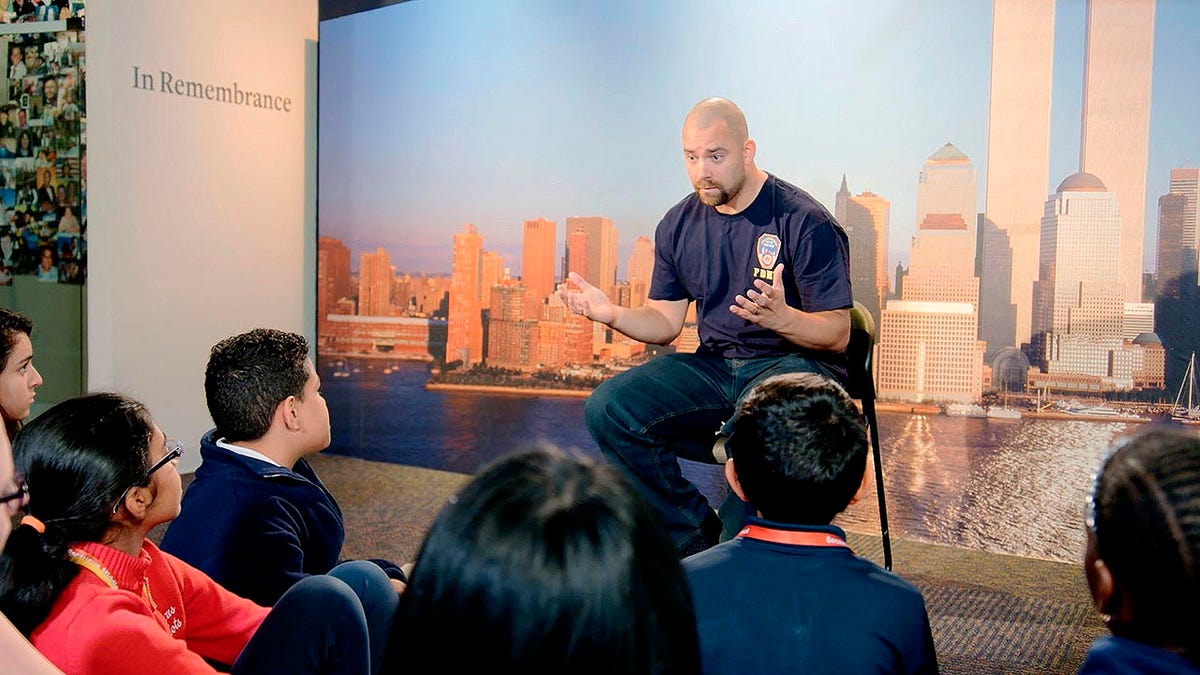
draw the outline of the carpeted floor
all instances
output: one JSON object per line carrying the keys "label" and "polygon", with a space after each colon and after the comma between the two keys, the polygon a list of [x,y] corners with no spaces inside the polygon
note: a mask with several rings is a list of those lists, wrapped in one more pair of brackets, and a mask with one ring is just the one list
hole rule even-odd
{"label": "carpeted floor", "polygon": [[[1075,565],[979,552],[901,539],[893,541],[895,570],[920,588],[925,596],[943,674],[979,675],[985,673],[1043,674],[1076,673],[1092,640],[1106,632],[1092,608],[1081,570]],[[348,526],[343,557],[383,557],[398,561],[414,560],[423,536],[447,498],[469,478],[463,475],[331,455],[320,455],[312,459],[312,465],[338,499]],[[882,547],[877,535],[850,532],[850,544],[857,553],[882,564]]]}

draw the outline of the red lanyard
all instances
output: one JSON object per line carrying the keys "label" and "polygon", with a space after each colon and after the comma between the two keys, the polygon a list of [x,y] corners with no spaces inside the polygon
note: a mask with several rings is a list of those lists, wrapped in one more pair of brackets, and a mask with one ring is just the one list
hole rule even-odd
{"label": "red lanyard", "polygon": [[755,525],[747,525],[738,533],[737,537],[743,537],[775,543],[806,546],[831,547],[849,548],[847,542],[841,537],[835,534],[823,532],[782,530]]}

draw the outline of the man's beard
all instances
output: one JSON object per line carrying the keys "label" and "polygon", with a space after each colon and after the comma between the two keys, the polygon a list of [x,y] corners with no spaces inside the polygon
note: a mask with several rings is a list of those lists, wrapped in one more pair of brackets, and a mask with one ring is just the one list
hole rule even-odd
{"label": "man's beard", "polygon": [[[695,187],[695,191],[699,200],[704,204],[711,207],[716,207],[727,204],[737,197],[745,183],[745,178],[743,174],[734,186],[725,186],[715,182],[703,183]],[[716,189],[714,193],[710,190]],[[706,189],[711,191],[706,193]]]}
{"label": "man's beard", "polygon": [[[704,204],[711,207],[715,207],[723,205],[730,201],[731,195],[722,187],[714,184],[697,187],[695,191],[699,200]],[[716,188],[716,193],[704,191],[709,188]]]}

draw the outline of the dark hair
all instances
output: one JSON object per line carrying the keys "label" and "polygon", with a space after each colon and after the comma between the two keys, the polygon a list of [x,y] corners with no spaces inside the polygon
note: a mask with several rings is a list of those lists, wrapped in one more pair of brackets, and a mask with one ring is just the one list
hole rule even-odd
{"label": "dark hair", "polygon": [[1119,441],[1100,469],[1093,491],[1095,551],[1132,604],[1133,619],[1125,625],[1112,624],[1114,633],[1154,645],[1182,650],[1193,663],[1200,663],[1200,531],[1200,436],[1183,430],[1152,426]]}
{"label": "dark hair", "polygon": [[23,474],[30,490],[29,513],[46,525],[44,534],[27,525],[18,526],[10,536],[4,552],[11,560],[10,586],[0,597],[0,611],[27,635],[45,619],[60,593],[80,569],[67,558],[67,547],[76,542],[99,542],[111,523],[113,507],[130,486],[149,484],[149,442],[154,429],[152,420],[144,405],[117,394],[99,393],[60,402],[27,424],[14,441],[14,459],[17,470]]}
{"label": "dark hair", "polygon": [[788,373],[767,378],[754,386],[739,405],[726,446],[735,463],[736,474],[749,501],[766,519],[795,524],[826,524],[847,507],[861,485],[865,470],[868,447],[865,427],[858,409],[843,389],[833,381],[812,373]]}
{"label": "dark hair", "polygon": [[[0,371],[7,369],[8,365],[8,360],[16,343],[18,334],[23,334],[30,338],[33,330],[33,322],[28,316],[0,307]],[[22,423],[17,420],[2,420],[10,439],[14,438]]]}
{"label": "dark hair", "polygon": [[222,340],[212,348],[205,374],[205,391],[208,408],[219,435],[231,442],[254,440],[263,437],[270,428],[272,416],[279,403],[290,396],[302,397],[309,374],[305,364],[308,357],[308,344],[304,336],[273,329],[257,328],[251,331]]}
{"label": "dark hair", "polygon": [[[675,550],[655,516],[621,475],[607,465],[544,448],[503,458],[486,468],[443,508],[425,540],[396,615],[385,672],[483,672],[503,674],[699,673],[698,644],[690,593]],[[443,643],[447,635],[467,635],[461,649],[431,650],[430,645]]]}
{"label": "dark hair", "polygon": [[33,322],[28,316],[0,307],[0,369],[7,367],[8,359],[15,344],[19,333],[30,337],[33,330]]}

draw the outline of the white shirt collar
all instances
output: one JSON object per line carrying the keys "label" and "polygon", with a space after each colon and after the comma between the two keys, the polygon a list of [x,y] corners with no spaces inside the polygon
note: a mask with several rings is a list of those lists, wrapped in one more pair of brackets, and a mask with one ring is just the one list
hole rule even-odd
{"label": "white shirt collar", "polygon": [[239,455],[271,464],[283,468],[279,463],[263,454],[251,449],[226,442],[225,438],[220,438],[215,441],[215,445],[222,448]]}

